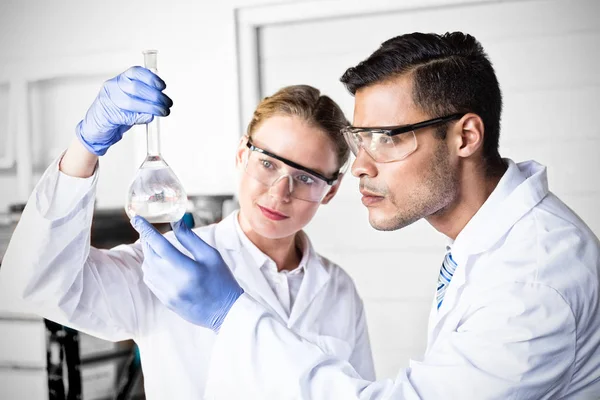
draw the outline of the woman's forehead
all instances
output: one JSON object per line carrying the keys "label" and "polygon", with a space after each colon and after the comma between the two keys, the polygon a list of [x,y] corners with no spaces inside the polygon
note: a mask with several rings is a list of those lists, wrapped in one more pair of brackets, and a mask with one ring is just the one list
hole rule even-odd
{"label": "woman's forehead", "polygon": [[255,145],[279,156],[309,168],[329,174],[336,171],[336,153],[334,144],[325,132],[304,120],[298,117],[290,116],[272,116],[259,125],[252,134],[252,140]]}

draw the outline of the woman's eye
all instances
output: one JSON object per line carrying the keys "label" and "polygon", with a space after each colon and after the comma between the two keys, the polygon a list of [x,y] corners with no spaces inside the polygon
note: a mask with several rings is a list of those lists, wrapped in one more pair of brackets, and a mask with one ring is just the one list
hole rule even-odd
{"label": "woman's eye", "polygon": [[301,183],[310,185],[311,184],[315,182],[313,178],[307,175],[300,175],[295,178],[301,182]]}
{"label": "woman's eye", "polygon": [[269,161],[265,159],[263,159],[262,158],[261,163],[263,166],[263,167],[267,168],[271,168],[272,167],[272,163]]}
{"label": "woman's eye", "polygon": [[385,145],[392,144],[393,142],[393,141],[389,136],[385,135],[381,135],[378,142],[381,144]]}

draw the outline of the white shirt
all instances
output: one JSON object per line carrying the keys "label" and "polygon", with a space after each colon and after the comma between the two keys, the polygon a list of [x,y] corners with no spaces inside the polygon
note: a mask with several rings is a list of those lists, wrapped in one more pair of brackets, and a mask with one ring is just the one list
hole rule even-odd
{"label": "white shirt", "polygon": [[[399,371],[396,379],[372,382],[360,379],[348,363],[326,354],[274,321],[266,310],[245,293],[239,298],[225,319],[215,344],[210,373],[228,373],[254,399],[590,399],[600,399],[600,244],[592,232],[573,212],[548,190],[545,167],[533,162],[517,164],[507,159],[509,167],[492,194],[451,245],[452,255],[458,266],[448,287],[441,308],[432,307],[429,323],[427,348],[422,361],[411,361],[409,368]],[[209,392],[209,398],[232,398],[221,391]],[[239,379],[249,369],[253,375]]]}
{"label": "white shirt", "polygon": [[[56,162],[49,167],[31,195],[5,255],[0,273],[3,297],[18,299],[26,303],[28,309],[56,322],[111,341],[134,339],[139,346],[144,377],[146,397],[150,399],[202,399],[207,383],[212,348],[216,335],[211,331],[191,324],[163,306],[143,282],[142,270],[143,252],[139,243],[118,246],[110,250],[90,248],[90,232],[98,172],[89,179],[72,178],[60,173]],[[289,311],[281,303],[255,262],[255,256],[266,257],[240,233],[235,212],[220,223],[193,230],[204,240],[218,250],[242,287],[280,323],[316,344],[325,352],[348,361],[366,377],[375,378],[363,304],[350,277],[339,267],[315,252],[309,240],[303,235],[303,278],[298,290],[293,286],[295,302],[288,301]],[[229,373],[212,374],[213,387],[233,387]],[[172,233],[165,236],[184,252]]]}
{"label": "white shirt", "polygon": [[296,246],[302,250],[302,257],[297,267],[291,271],[285,270],[279,271],[275,262],[256,247],[247,237],[243,232],[236,216],[235,220],[236,230],[244,247],[246,247],[254,260],[254,264],[258,267],[276,296],[288,317],[298,295],[303,279],[305,266],[308,261],[310,251],[305,251],[309,248],[310,244],[306,235],[303,231],[298,232],[296,239]]}

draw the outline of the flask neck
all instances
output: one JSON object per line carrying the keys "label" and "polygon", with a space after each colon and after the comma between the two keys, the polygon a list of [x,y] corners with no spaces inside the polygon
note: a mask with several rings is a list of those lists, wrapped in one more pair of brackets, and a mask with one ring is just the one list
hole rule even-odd
{"label": "flask neck", "polygon": [[155,117],[152,122],[146,124],[147,148],[147,156],[160,156],[160,137],[159,118]]}
{"label": "flask neck", "polygon": [[[151,123],[146,124],[147,142],[147,158],[152,157],[156,157],[160,158],[160,136],[159,119],[156,115]],[[157,50],[147,50],[143,52],[144,56],[144,66],[156,75],[157,73]]]}

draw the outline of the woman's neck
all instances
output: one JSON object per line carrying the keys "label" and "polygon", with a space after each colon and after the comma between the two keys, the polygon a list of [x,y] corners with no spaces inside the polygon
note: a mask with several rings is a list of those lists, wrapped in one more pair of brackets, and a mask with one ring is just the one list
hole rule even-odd
{"label": "woman's neck", "polygon": [[296,234],[287,237],[275,239],[263,237],[253,230],[243,217],[240,211],[238,215],[238,221],[242,230],[249,240],[262,252],[274,261],[277,267],[278,271],[286,270],[290,271],[298,267],[302,257],[302,252],[296,244]]}

